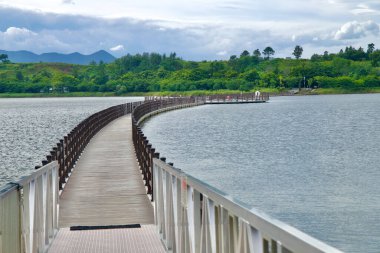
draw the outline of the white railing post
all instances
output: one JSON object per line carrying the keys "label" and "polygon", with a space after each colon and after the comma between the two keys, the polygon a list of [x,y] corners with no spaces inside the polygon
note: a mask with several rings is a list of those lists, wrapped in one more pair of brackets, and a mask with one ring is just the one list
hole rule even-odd
{"label": "white railing post", "polygon": [[207,198],[208,206],[208,211],[210,231],[210,235],[211,251],[212,253],[216,253],[216,233],[215,214],[215,206],[214,202],[210,199]]}
{"label": "white railing post", "polygon": [[154,162],[153,167],[153,190],[154,208],[154,217],[155,223],[160,233],[159,225],[159,221],[158,206],[160,202],[159,200],[158,202],[159,194],[159,182],[160,184],[159,175],[159,168]]}
{"label": "white railing post", "polygon": [[50,236],[53,239],[58,229],[59,208],[59,188],[58,171],[58,167],[54,167],[54,168],[52,171],[52,176],[51,174],[52,180],[52,197],[53,201],[52,212],[52,221],[53,219],[52,230]]}
{"label": "white railing post", "polygon": [[173,229],[174,233],[174,237],[173,239],[174,243],[173,252],[177,253],[181,252],[179,246],[179,236],[182,228],[182,224],[180,224],[181,216],[181,199],[180,201],[181,194],[180,192],[181,188],[179,179],[178,179],[174,176],[171,177],[172,182],[173,202],[173,211],[174,225]]}
{"label": "white railing post", "polygon": [[47,203],[48,187],[47,176],[48,176],[47,172],[46,172],[42,174],[42,184],[41,188],[42,194],[42,218],[41,245],[48,245],[49,241],[48,234],[48,227],[47,222],[48,224],[47,217]]}
{"label": "white railing post", "polygon": [[165,224],[164,205],[164,196],[163,183],[164,185],[163,178],[163,172],[160,168],[159,170],[158,168],[157,175],[159,179],[158,182],[158,198],[156,199],[157,201],[157,209],[158,227],[159,231],[163,238],[164,240],[165,238]]}
{"label": "white railing post", "polygon": [[174,240],[173,242],[174,236],[174,223],[173,202],[173,197],[172,180],[172,176],[167,172],[165,172],[166,185],[165,186],[166,190],[165,194],[166,198],[165,212],[166,220],[166,237],[167,249],[169,250],[173,250]]}
{"label": "white railing post", "polygon": [[263,239],[260,232],[256,229],[251,226],[250,227],[250,240],[249,240],[251,252],[258,253],[263,253]]}
{"label": "white railing post", "polygon": [[26,210],[29,214],[29,220],[28,218],[29,224],[29,251],[26,253],[30,253],[34,252],[34,238],[35,234],[34,230],[35,218],[35,195],[36,189],[35,184],[35,180],[32,180],[29,185],[29,197],[29,205],[27,210]]}
{"label": "white railing post", "polygon": [[215,225],[215,214],[214,205],[213,201],[209,199],[204,195],[203,194],[202,214],[201,235],[201,252],[212,253],[216,253],[216,246]]}
{"label": "white railing post", "polygon": [[200,193],[192,188],[191,187],[187,187],[188,189],[188,193],[187,197],[188,201],[188,217],[189,225],[190,241],[192,248],[192,252],[194,253],[201,252],[200,243],[201,233],[199,232],[201,229],[201,208]]}
{"label": "white railing post", "polygon": [[217,210],[218,220],[217,218],[218,224],[217,222],[218,237],[217,242],[218,240],[218,252],[224,253],[228,253],[230,252],[229,247],[230,249],[229,236],[229,216],[228,211],[221,206],[218,206]]}
{"label": "white railing post", "polygon": [[4,196],[0,196],[0,253],[17,252],[21,252],[22,247],[20,239],[20,204],[20,193],[17,189],[17,186],[14,185],[10,187],[12,190]]}

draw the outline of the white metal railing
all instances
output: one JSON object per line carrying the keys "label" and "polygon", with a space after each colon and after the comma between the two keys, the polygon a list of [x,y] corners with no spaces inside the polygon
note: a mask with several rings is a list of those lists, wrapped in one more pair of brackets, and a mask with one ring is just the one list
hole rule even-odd
{"label": "white metal railing", "polygon": [[37,253],[46,252],[58,230],[59,193],[58,182],[58,163],[54,161],[34,172],[29,176],[24,177],[17,182],[8,184],[0,189],[0,253]]}
{"label": "white metal railing", "polygon": [[186,253],[196,253],[200,252],[213,253],[253,252],[258,253],[285,253],[289,252],[300,253],[316,253],[327,252],[336,253],[340,251],[290,226],[256,210],[248,208],[224,193],[154,157],[153,162],[154,207],[155,221],[162,239],[168,251]]}

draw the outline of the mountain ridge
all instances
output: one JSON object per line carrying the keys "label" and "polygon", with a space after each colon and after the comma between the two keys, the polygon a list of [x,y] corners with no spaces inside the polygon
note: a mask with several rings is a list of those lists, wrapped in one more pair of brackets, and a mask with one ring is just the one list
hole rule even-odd
{"label": "mountain ridge", "polygon": [[78,52],[68,53],[70,54],[64,54],[55,52],[51,52],[39,54],[34,53],[26,50],[14,51],[0,50],[0,54],[4,54],[8,55],[8,59],[12,62],[17,63],[36,63],[40,62],[57,63],[64,63],[73,64],[86,65],[92,62],[96,62],[98,63],[101,61],[105,63],[113,62],[117,58],[104,50],[100,50],[88,55],[85,55]]}

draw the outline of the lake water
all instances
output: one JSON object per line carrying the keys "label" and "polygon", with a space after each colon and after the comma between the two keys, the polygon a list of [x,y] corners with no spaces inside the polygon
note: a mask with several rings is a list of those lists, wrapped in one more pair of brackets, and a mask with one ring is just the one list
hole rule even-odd
{"label": "lake water", "polygon": [[0,186],[12,180],[17,180],[20,176],[29,174],[34,169],[35,165],[41,165],[41,162],[56,143],[66,135],[79,123],[91,114],[114,105],[140,100],[142,98],[134,98],[109,97],[105,98],[28,98],[0,99]]}
{"label": "lake water", "polygon": [[347,95],[288,97],[274,97],[266,104],[209,105],[168,112],[154,117],[145,123],[143,131],[153,145],[164,156],[177,167],[226,192],[252,206],[346,252],[380,253],[380,94],[369,95]]}

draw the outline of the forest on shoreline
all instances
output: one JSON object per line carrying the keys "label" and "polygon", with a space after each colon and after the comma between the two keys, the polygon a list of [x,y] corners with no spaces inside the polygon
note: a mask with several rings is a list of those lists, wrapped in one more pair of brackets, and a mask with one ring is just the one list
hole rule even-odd
{"label": "forest on shoreline", "polygon": [[146,53],[134,55],[127,55],[107,64],[93,62],[88,65],[78,65],[58,63],[10,63],[6,55],[0,55],[0,94],[18,94],[33,93],[37,95],[52,94],[64,95],[75,94],[90,94],[123,95],[128,94],[182,92],[188,94],[199,92],[221,93],[231,91],[250,91],[254,90],[283,91],[291,89],[320,90],[329,90],[335,93],[380,92],[380,50],[376,50],[374,44],[370,43],[366,51],[362,48],[347,47],[336,54],[325,52],[321,55],[315,54],[309,59],[301,59],[302,47],[296,46],[293,53],[294,58],[274,58],[275,52],[270,46],[261,51],[257,49],[251,53],[245,50],[239,55],[232,55],[229,60],[195,62],[182,60],[174,52],[169,55],[154,53]]}

